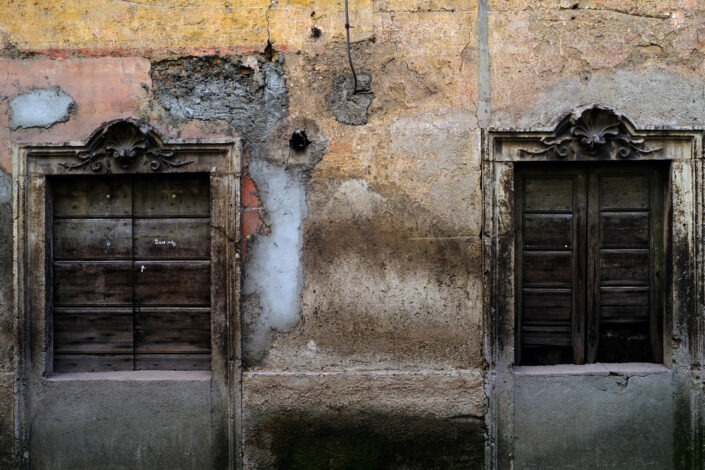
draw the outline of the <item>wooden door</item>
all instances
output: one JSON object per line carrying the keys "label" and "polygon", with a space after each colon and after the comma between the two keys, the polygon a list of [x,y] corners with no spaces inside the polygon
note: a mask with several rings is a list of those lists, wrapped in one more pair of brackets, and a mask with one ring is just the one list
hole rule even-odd
{"label": "wooden door", "polygon": [[585,267],[585,237],[580,235],[585,232],[586,200],[586,178],[584,172],[576,168],[564,169],[553,168],[550,172],[540,169],[529,169],[522,171],[517,188],[517,266],[522,267],[517,273],[518,298],[517,313],[517,358],[520,363],[531,364],[546,364],[569,363],[584,356],[583,338],[585,283],[583,274]]}
{"label": "wooden door", "polygon": [[51,213],[53,217],[51,242],[53,287],[52,310],[54,368],[56,372],[148,369],[193,370],[210,369],[210,211],[209,180],[207,175],[157,175],[146,177],[63,177],[52,180]]}
{"label": "wooden door", "polygon": [[587,255],[589,260],[587,309],[590,313],[587,332],[588,362],[658,362],[662,361],[661,328],[664,307],[663,294],[664,239],[663,218],[663,186],[662,173],[652,166],[631,166],[615,171],[606,165],[591,169],[589,179],[589,242]]}
{"label": "wooden door", "polygon": [[597,362],[661,362],[661,325],[663,316],[664,262],[664,183],[661,170],[657,166],[634,163],[627,166],[618,164],[520,167],[517,173],[516,202],[517,319],[516,338],[517,362],[521,364],[545,364]]}

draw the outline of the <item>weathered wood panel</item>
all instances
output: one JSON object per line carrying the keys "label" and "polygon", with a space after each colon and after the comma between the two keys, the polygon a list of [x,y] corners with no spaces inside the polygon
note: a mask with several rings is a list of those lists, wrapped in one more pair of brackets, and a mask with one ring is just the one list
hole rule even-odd
{"label": "weathered wood panel", "polygon": [[178,354],[174,355],[168,354],[139,354],[135,356],[135,370],[210,370],[210,354]]}
{"label": "weathered wood panel", "polygon": [[135,316],[135,352],[140,353],[208,353],[210,349],[211,326],[210,321],[210,310],[206,308],[140,308]]}
{"label": "weathered wood panel", "polygon": [[600,278],[602,286],[648,286],[650,282],[649,255],[649,249],[631,249],[627,250],[611,249],[602,249],[600,252]]}
{"label": "weathered wood panel", "polygon": [[148,306],[202,306],[206,307],[210,305],[210,261],[136,261],[134,266],[135,274],[135,302],[137,307]]}
{"label": "weathered wood panel", "polygon": [[51,180],[51,187],[53,194],[53,218],[73,217],[130,217],[132,210],[132,184],[130,179],[117,177],[58,177]]}
{"label": "weathered wood panel", "polygon": [[71,259],[132,259],[132,220],[123,218],[117,219],[103,219],[85,218],[83,219],[57,219],[54,224],[53,242],[54,260]]}
{"label": "weathered wood panel", "polygon": [[156,176],[152,178],[136,177],[134,183],[134,217],[208,217],[210,206],[208,175],[171,175],[167,177]]}
{"label": "weathered wood panel", "polygon": [[571,319],[572,305],[572,289],[542,289],[538,288],[530,289],[526,288],[522,290],[523,298],[523,319],[526,321],[561,321],[570,323]]}
{"label": "weathered wood panel", "polygon": [[527,214],[524,216],[523,241],[523,248],[526,250],[552,250],[561,249],[572,250],[573,226],[572,214]]}
{"label": "weathered wood panel", "polygon": [[54,333],[54,353],[59,354],[110,353],[114,354],[123,353],[131,354],[133,350],[133,309],[107,308],[94,307],[78,309],[56,308],[53,315]]}
{"label": "weathered wood panel", "polygon": [[572,212],[573,208],[574,179],[569,177],[526,177],[524,189],[525,191],[524,208],[525,212],[542,211]]}
{"label": "weathered wood panel", "polygon": [[134,370],[134,359],[132,354],[126,355],[108,355],[87,354],[83,355],[56,355],[54,358],[54,371],[66,373],[71,372],[91,372],[114,371],[127,371]]}
{"label": "weathered wood panel", "polygon": [[[621,209],[622,210],[641,210],[648,209],[650,205],[649,179],[648,175],[610,176],[600,175],[600,182],[599,207],[601,211]],[[603,173],[606,171],[599,169]]]}
{"label": "weathered wood panel", "polygon": [[524,260],[523,275],[524,287],[546,287],[571,288],[573,279],[572,266],[572,253],[569,251],[525,251],[523,254]]}
{"label": "weathered wood panel", "polygon": [[600,215],[601,219],[600,224],[600,235],[602,248],[649,248],[649,212],[607,212],[603,211]]}
{"label": "weathered wood panel", "polygon": [[210,222],[208,218],[165,218],[163,219],[135,219],[134,224],[134,240],[135,258],[142,259],[210,259]]}
{"label": "weathered wood panel", "polygon": [[132,263],[128,261],[56,261],[54,265],[54,306],[132,306]]}

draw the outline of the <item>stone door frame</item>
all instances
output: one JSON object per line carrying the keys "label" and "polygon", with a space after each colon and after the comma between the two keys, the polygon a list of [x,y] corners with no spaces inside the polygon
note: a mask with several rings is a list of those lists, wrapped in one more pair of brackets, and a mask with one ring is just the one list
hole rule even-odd
{"label": "stone door frame", "polygon": [[483,201],[483,291],[484,353],[489,369],[485,385],[490,404],[486,419],[488,437],[486,445],[486,469],[512,468],[514,432],[514,391],[515,329],[515,245],[514,200],[515,164],[525,162],[661,160],[669,162],[670,192],[665,196],[671,207],[670,253],[665,261],[672,274],[667,282],[668,298],[664,322],[664,364],[674,372],[675,433],[674,443],[676,459],[685,454],[687,468],[705,468],[697,459],[698,398],[691,386],[691,364],[703,364],[703,347],[705,328],[703,318],[703,267],[699,260],[703,254],[703,212],[705,195],[701,189],[705,180],[701,131],[682,128],[660,128],[638,129],[625,117],[605,106],[592,104],[576,108],[556,119],[549,129],[490,129],[483,132],[482,155]]}
{"label": "stone door frame", "polygon": [[229,468],[239,468],[241,464],[240,428],[241,424],[240,385],[241,381],[240,288],[240,214],[241,141],[237,138],[179,139],[163,140],[159,132],[146,122],[130,119],[122,119],[102,124],[86,141],[55,143],[17,143],[13,148],[14,202],[14,265],[16,332],[15,428],[18,460],[23,468],[29,468],[29,440],[30,398],[32,391],[52,374],[51,333],[48,304],[52,287],[47,283],[49,255],[46,250],[47,234],[47,177],[58,175],[150,174],[209,173],[211,201],[211,381],[215,396],[220,396],[226,414]]}

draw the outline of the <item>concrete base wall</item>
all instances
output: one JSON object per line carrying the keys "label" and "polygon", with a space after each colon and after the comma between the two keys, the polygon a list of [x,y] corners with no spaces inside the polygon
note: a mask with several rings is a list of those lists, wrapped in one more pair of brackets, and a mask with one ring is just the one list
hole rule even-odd
{"label": "concrete base wall", "polygon": [[[515,438],[514,445],[515,468],[524,470],[631,468],[662,470],[673,468],[673,377],[670,370],[633,372],[619,371],[619,365],[611,365],[610,369],[596,366],[584,375],[544,375],[551,372],[521,373],[515,374],[514,417]],[[657,365],[649,365],[649,369],[658,369]],[[519,368],[539,371],[534,367]]]}
{"label": "concrete base wall", "polygon": [[87,378],[88,374],[67,374],[59,380],[46,380],[37,385],[32,407],[30,451],[32,469],[58,470],[63,469],[197,469],[226,468],[227,446],[224,411],[213,406],[219,399],[213,395],[212,382],[208,373],[110,373],[94,374],[105,378]]}

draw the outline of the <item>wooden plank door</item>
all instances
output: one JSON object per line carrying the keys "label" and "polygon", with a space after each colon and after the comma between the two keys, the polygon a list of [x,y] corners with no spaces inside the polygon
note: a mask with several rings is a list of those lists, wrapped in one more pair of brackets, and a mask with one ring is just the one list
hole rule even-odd
{"label": "wooden plank door", "polygon": [[120,370],[133,370],[132,233],[132,185],[130,179],[110,177],[96,178],[68,177],[55,180],[52,189],[53,237],[48,237],[53,245],[53,346],[54,370],[58,372]]}
{"label": "wooden plank door", "polygon": [[529,364],[582,363],[584,356],[584,338],[585,237],[580,235],[585,232],[586,196],[586,182],[585,173],[577,169],[547,169],[543,167],[519,171],[517,191],[517,267],[517,286],[521,289],[517,299],[517,342],[516,346],[518,363]]}
{"label": "wooden plank door", "polygon": [[58,178],[53,181],[50,212],[53,216],[51,243],[53,290],[52,307],[54,370],[58,372],[151,369],[184,370],[206,370],[210,368],[210,210],[209,177],[204,175],[168,175]]}
{"label": "wooden plank door", "polygon": [[589,235],[588,256],[589,262],[587,307],[588,317],[588,362],[658,362],[662,361],[661,323],[663,308],[664,231],[663,226],[663,175],[655,166],[633,165],[627,167],[601,166],[591,169],[589,177],[589,198],[588,203]]}
{"label": "wooden plank door", "polygon": [[135,321],[135,369],[146,369],[206,370],[210,368],[210,204],[208,175],[184,175],[165,178],[137,177],[134,183],[134,231]]}

